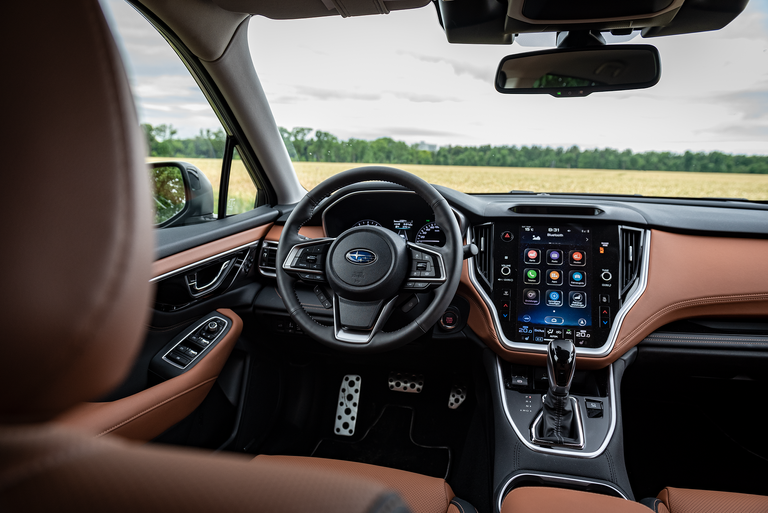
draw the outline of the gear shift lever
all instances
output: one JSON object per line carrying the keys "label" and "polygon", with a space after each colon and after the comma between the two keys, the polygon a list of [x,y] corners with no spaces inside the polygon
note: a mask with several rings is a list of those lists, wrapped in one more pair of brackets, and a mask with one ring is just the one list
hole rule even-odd
{"label": "gear shift lever", "polygon": [[570,340],[552,340],[548,345],[547,358],[547,369],[549,384],[549,390],[543,401],[541,421],[536,434],[537,441],[545,444],[566,445],[583,445],[583,440],[579,440],[579,416],[575,415],[574,408],[578,408],[578,403],[569,396],[569,392],[575,369],[576,358],[574,345]]}
{"label": "gear shift lever", "polygon": [[556,396],[568,396],[575,369],[575,347],[572,341],[566,340],[553,340],[548,344],[547,359],[547,369],[549,384],[549,393]]}

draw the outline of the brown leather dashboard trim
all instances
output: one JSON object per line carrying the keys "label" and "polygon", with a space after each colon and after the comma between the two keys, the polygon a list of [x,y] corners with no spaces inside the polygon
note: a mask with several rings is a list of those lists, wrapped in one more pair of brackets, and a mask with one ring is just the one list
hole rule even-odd
{"label": "brown leather dashboard trim", "polygon": [[[768,261],[768,240],[713,237],[676,234],[652,229],[647,287],[645,291],[625,317],[612,352],[603,358],[577,357],[578,368],[601,368],[613,362],[661,326],[676,320],[704,316],[765,316],[768,311],[768,274],[756,272],[759,263]],[[502,345],[496,335],[491,315],[484,301],[469,280],[465,261],[459,293],[470,302],[471,309],[468,324],[487,345],[503,359],[525,364],[545,365],[545,355],[511,350]]]}
{"label": "brown leather dashboard trim", "polygon": [[219,239],[167,257],[154,262],[152,266],[152,277],[154,278],[217,255],[241,246],[257,241],[261,240],[268,231],[273,225],[270,223],[265,225],[243,231],[233,235]]}
{"label": "brown leather dashboard trim", "polygon": [[144,441],[151,440],[192,413],[206,397],[224,366],[242,330],[242,319],[229,309],[218,309],[218,313],[232,320],[232,327],[222,340],[193,367],[182,375],[168,380],[131,396],[111,402],[83,403],[69,410],[53,421],[65,426],[90,432],[97,437],[112,434],[135,440]]}
{"label": "brown leather dashboard trim", "polygon": [[[322,226],[302,226],[299,231],[299,234],[309,238],[321,238],[326,236]],[[283,229],[283,225],[274,225],[269,231],[266,236],[266,240],[274,242],[278,242],[280,238]]]}

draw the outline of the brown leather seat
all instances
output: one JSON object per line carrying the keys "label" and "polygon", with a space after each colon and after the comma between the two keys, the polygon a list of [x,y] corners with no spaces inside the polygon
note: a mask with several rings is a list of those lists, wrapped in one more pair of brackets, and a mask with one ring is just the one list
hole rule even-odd
{"label": "brown leather seat", "polygon": [[656,499],[651,500],[648,505],[657,513],[768,513],[768,497],[748,494],[702,490],[698,490],[667,487],[659,493]]}
{"label": "brown leather seat", "polygon": [[51,419],[59,418],[74,406],[104,395],[124,379],[142,343],[152,294],[149,282],[154,240],[144,144],[122,64],[97,0],[74,0],[70,2],[13,3],[4,10],[7,40],[20,43],[6,51],[4,91],[7,125],[13,127],[4,140],[6,198],[2,230],[4,241],[0,264],[5,271],[2,305],[4,324],[0,368],[0,511],[267,511],[274,512],[325,511],[406,513],[408,509],[395,491],[400,490],[417,512],[461,512],[449,486],[443,480],[360,464],[306,458],[212,455],[198,451],[138,444],[116,437],[95,438],[92,432],[74,430]]}
{"label": "brown leather seat", "polygon": [[144,144],[122,64],[97,0],[75,0],[68,2],[15,2],[4,6],[6,52],[4,66],[4,122],[10,129],[3,138],[5,209],[0,267],[4,269],[2,297],[3,325],[0,394],[0,511],[229,511],[305,512],[310,511],[408,511],[398,496],[376,481],[288,463],[151,446],[69,430],[49,421],[79,403],[100,397],[125,379],[145,335],[151,297],[150,276],[154,242]]}

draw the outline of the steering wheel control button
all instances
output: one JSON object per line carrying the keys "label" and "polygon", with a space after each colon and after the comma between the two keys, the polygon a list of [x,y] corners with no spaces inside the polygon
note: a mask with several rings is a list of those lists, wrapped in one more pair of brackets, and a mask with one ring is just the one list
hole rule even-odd
{"label": "steering wheel control button", "polygon": [[410,311],[416,306],[418,305],[419,301],[418,297],[416,295],[412,295],[406,302],[402,304],[400,308],[402,312],[406,313]]}
{"label": "steering wheel control button", "polygon": [[555,286],[559,286],[563,284],[563,273],[558,270],[550,270],[546,272],[546,281],[547,285]]}
{"label": "steering wheel control button", "polygon": [[540,291],[537,289],[528,288],[523,290],[523,300],[524,304],[529,305],[538,305],[540,302]]}
{"label": "steering wheel control button", "polygon": [[579,250],[571,250],[569,256],[569,261],[571,266],[582,266],[586,265],[586,252]]}
{"label": "steering wheel control button", "polygon": [[524,251],[524,262],[527,264],[539,264],[541,260],[541,255],[539,249],[530,248]]}
{"label": "steering wheel control button", "polygon": [[337,406],[334,433],[341,436],[350,436],[354,435],[358,412],[360,398],[361,378],[359,375],[347,375],[342,379]]}
{"label": "steering wheel control button", "polygon": [[510,242],[514,239],[514,235],[509,231],[503,231],[501,235],[501,240],[504,242]]}
{"label": "steering wheel control button", "polygon": [[325,309],[329,309],[333,307],[327,296],[325,292],[320,286],[315,286],[314,291],[318,299]]}
{"label": "steering wheel control button", "polygon": [[601,306],[599,310],[600,328],[610,328],[610,307],[606,306]]}
{"label": "steering wheel control button", "polygon": [[540,275],[539,270],[535,269],[524,269],[524,283],[529,284],[535,285],[540,283]]}
{"label": "steering wheel control button", "polygon": [[586,308],[587,304],[586,294],[581,291],[570,291],[569,294],[569,308]]}
{"label": "steering wheel control button", "polygon": [[388,378],[388,386],[390,390],[398,392],[413,393],[421,393],[424,385],[424,377],[420,374],[414,374],[390,372]]}
{"label": "steering wheel control button", "polygon": [[611,281],[612,277],[612,274],[608,271],[603,271],[601,275],[602,280],[606,282],[607,282]]}
{"label": "steering wheel control button", "polygon": [[586,287],[586,273],[582,271],[569,271],[569,282],[570,286],[577,287]]}
{"label": "steering wheel control button", "polygon": [[548,250],[546,254],[546,260],[548,265],[562,265],[563,261],[563,252],[559,250]]}

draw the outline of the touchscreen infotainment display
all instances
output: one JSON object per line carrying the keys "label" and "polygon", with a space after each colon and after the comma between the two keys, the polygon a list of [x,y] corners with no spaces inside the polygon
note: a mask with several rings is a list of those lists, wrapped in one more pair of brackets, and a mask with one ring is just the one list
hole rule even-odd
{"label": "touchscreen infotainment display", "polygon": [[591,336],[593,329],[593,289],[596,277],[593,272],[593,236],[591,228],[576,224],[560,224],[556,225],[520,225],[517,269],[516,328],[518,341],[543,343],[558,338],[577,340],[584,344]]}

